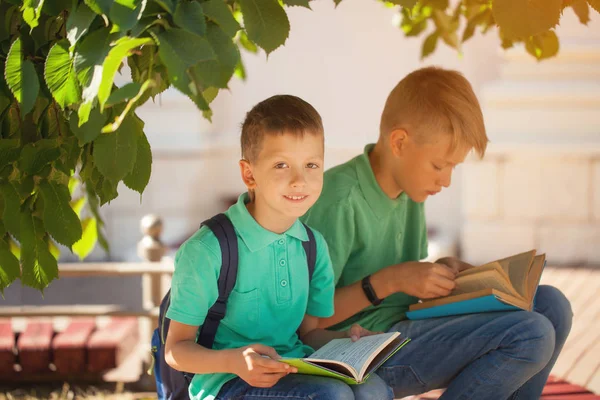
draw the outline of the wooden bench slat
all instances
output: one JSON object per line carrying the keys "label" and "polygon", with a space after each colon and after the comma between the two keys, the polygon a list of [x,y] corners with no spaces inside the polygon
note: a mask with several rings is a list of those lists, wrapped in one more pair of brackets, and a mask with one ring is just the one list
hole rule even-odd
{"label": "wooden bench slat", "polygon": [[544,388],[542,393],[543,395],[558,394],[568,394],[591,393],[581,386],[580,386],[569,383],[557,383],[555,384],[547,384]]}
{"label": "wooden bench slat", "polygon": [[52,322],[31,320],[27,325],[26,329],[19,337],[17,341],[17,347],[19,362],[24,373],[48,371],[51,360],[51,343],[54,332]]}
{"label": "wooden bench slat", "polygon": [[12,329],[12,324],[10,320],[6,319],[2,319],[0,322],[0,374],[12,373],[16,359],[14,351],[15,345],[15,335]]}
{"label": "wooden bench slat", "polygon": [[90,318],[72,320],[64,331],[55,336],[52,345],[54,355],[53,360],[57,373],[62,373],[66,374],[79,372],[85,370],[87,358],[86,351],[86,346],[89,339],[96,326],[95,320]]}
{"label": "wooden bench slat", "polygon": [[540,398],[543,400],[600,400],[600,396],[596,395],[592,393],[582,393],[584,394],[551,395],[544,395]]}
{"label": "wooden bench slat", "polygon": [[116,305],[74,305],[70,306],[16,306],[0,307],[1,316],[10,317],[51,317],[66,316],[70,317],[97,316],[134,317],[146,317],[157,318],[159,314],[158,307],[148,310],[132,310]]}
{"label": "wooden bench slat", "polygon": [[94,332],[87,343],[88,361],[87,369],[91,372],[99,372],[115,368],[123,362],[131,352],[136,349],[139,338],[137,320],[134,318],[114,318],[109,325]]}

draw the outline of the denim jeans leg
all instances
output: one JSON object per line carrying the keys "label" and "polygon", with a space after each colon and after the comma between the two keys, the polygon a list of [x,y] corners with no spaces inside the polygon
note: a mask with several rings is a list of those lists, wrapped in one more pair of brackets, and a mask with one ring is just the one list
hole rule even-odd
{"label": "denim jeans leg", "polygon": [[546,317],[553,325],[555,332],[555,345],[552,357],[545,367],[528,381],[514,393],[511,399],[515,400],[520,399],[534,399],[539,398],[545,384],[571,330],[573,314],[569,300],[565,296],[561,291],[554,287],[546,285],[541,285],[538,289],[535,300],[534,311]]}
{"label": "denim jeans leg", "polygon": [[239,377],[225,384],[219,393],[216,400],[333,400],[393,400],[392,389],[380,378],[376,375],[372,376],[363,385],[348,385],[337,379],[315,376],[296,374],[290,374],[277,382],[272,388],[260,388],[252,387]]}
{"label": "denim jeans leg", "polygon": [[549,320],[538,313],[516,311],[512,312],[486,313],[415,321],[401,321],[391,329],[411,338],[411,342],[392,357],[377,372],[393,388],[396,398],[420,393],[437,388],[448,387],[442,399],[473,399],[504,400],[547,365],[554,350],[554,330]]}

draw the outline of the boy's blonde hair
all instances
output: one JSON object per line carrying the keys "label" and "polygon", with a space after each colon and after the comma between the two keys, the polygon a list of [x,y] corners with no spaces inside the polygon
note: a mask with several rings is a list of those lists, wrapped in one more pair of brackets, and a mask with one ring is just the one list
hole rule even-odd
{"label": "boy's blonde hair", "polygon": [[412,72],[399,82],[389,94],[381,117],[380,128],[380,136],[385,137],[395,129],[404,129],[413,134],[418,141],[426,142],[438,133],[450,133],[452,137],[452,144],[451,151],[457,147],[465,145],[475,149],[479,156],[483,158],[488,142],[482,112],[478,101],[469,82],[460,72],[436,67],[427,67]]}
{"label": "boy's blonde hair", "polygon": [[321,117],[312,105],[298,97],[290,95],[275,95],[255,105],[247,114],[242,126],[241,142],[242,158],[250,162],[256,161],[265,135],[281,135],[285,133],[301,136],[307,133],[323,136],[324,132]]}

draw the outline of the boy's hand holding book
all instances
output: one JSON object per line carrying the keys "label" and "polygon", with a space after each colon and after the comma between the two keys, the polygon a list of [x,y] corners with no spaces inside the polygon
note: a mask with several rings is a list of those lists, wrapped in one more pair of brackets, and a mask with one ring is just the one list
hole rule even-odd
{"label": "boy's hand holding book", "polygon": [[526,252],[517,254],[476,267],[461,270],[454,279],[455,287],[448,295],[435,299],[428,299],[416,304],[411,305],[407,317],[411,319],[417,319],[482,312],[517,310],[533,311],[533,302],[545,264],[545,254],[537,255],[535,249]]}
{"label": "boy's hand holding book", "polygon": [[391,266],[373,275],[372,281],[379,279],[382,281],[381,287],[385,288],[383,293],[377,291],[378,297],[383,298],[397,292],[402,292],[421,299],[426,299],[447,296],[455,287],[455,273],[452,268],[442,263],[418,262],[407,262]]}
{"label": "boy's hand holding book", "polygon": [[297,373],[297,368],[278,361],[281,358],[273,348],[260,344],[253,344],[242,348],[227,350],[231,355],[231,366],[230,371],[238,376],[252,386],[266,388],[271,387],[276,384],[279,380],[290,373]]}
{"label": "boy's hand holding book", "polygon": [[458,274],[466,269],[473,268],[474,266],[459,259],[454,257],[444,257],[437,260],[436,263],[445,265],[452,269],[455,274]]}
{"label": "boy's hand holding book", "polygon": [[359,338],[383,333],[384,332],[374,332],[362,327],[358,324],[353,324],[350,329],[349,329],[344,333],[346,333],[346,337],[351,338],[352,342],[356,342]]}

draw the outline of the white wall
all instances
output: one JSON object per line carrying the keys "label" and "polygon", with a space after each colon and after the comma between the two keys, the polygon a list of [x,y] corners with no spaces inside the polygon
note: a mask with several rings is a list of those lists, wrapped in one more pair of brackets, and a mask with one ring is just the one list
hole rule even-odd
{"label": "white wall", "polygon": [[[300,96],[311,103],[322,114],[326,132],[327,166],[337,164],[360,152],[365,144],[377,140],[380,113],[388,93],[401,78],[416,68],[431,64],[461,70],[472,83],[476,92],[480,92],[481,85],[496,78],[499,70],[498,40],[491,31],[487,37],[476,36],[464,46],[462,56],[440,42],[434,55],[421,64],[420,54],[423,38],[406,38],[399,28],[393,24],[398,12],[376,1],[344,0],[336,9],[332,1],[312,2],[313,11],[297,7],[287,8],[292,30],[284,48],[278,49],[267,58],[264,53],[256,55],[245,52],[243,56],[248,77],[245,82],[235,79],[231,82],[230,91],[223,91],[213,103],[214,115],[212,125],[202,119],[189,101],[175,93],[163,96],[163,108],[146,107],[140,114],[146,121],[146,127],[155,155],[167,153],[174,154],[224,146],[233,152],[237,151],[241,123],[247,111],[256,103],[274,94],[288,93]],[[460,223],[460,168],[453,186],[427,203],[428,218],[431,224],[456,237]],[[176,104],[180,111],[175,111],[170,104]],[[163,174],[155,168],[153,173]]]}

